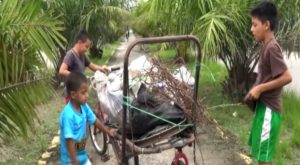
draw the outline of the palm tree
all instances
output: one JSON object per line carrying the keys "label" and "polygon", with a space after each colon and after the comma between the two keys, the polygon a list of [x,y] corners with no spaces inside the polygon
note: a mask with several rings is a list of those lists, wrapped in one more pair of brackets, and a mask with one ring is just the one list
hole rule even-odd
{"label": "palm tree", "polygon": [[[135,14],[136,18],[133,23],[137,30],[143,33],[153,35],[191,34],[195,35],[199,38],[202,48],[202,53],[206,59],[220,59],[225,65],[228,72],[228,78],[222,83],[224,91],[235,98],[241,100],[251,86],[254,79],[253,72],[255,65],[250,65],[257,60],[257,51],[259,47],[258,43],[254,42],[250,30],[251,23],[250,12],[251,8],[260,0],[247,0],[243,1],[237,0],[210,1],[204,0],[186,1],[182,0],[150,0],[140,4],[137,9]],[[287,43],[291,42],[299,45],[299,35],[300,21],[299,8],[300,4],[298,0],[285,1],[283,0],[274,0],[281,14],[277,36],[280,42]],[[140,20],[147,20],[146,24]]]}
{"label": "palm tree", "polygon": [[28,1],[30,0],[3,0],[0,4],[0,90],[0,138],[19,135],[26,136],[29,129],[33,127],[34,120],[37,116],[33,106],[44,101],[48,98],[51,91],[49,78],[46,67],[44,54],[53,62],[57,50],[56,45],[62,45],[64,39],[59,32],[64,29],[62,22],[58,21],[54,18],[50,18],[45,11],[41,10],[42,4],[42,0]]}
{"label": "palm tree", "polygon": [[[126,20],[129,15],[128,11],[122,8],[124,2],[119,0],[109,1],[110,2],[94,0],[90,0],[90,1],[86,6],[86,13],[82,16],[81,27],[87,30],[91,34],[91,38],[94,43],[90,50],[98,50],[106,43],[110,43],[118,39],[125,32],[126,28]],[[96,56],[98,55],[93,55]]]}

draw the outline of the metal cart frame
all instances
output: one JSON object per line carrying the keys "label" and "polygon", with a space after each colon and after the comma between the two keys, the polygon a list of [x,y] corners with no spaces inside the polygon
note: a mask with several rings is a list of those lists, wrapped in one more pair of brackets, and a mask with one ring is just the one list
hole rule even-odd
{"label": "metal cart frame", "polygon": [[[195,43],[196,51],[196,59],[195,63],[196,67],[195,74],[195,83],[193,91],[193,98],[196,102],[198,94],[198,87],[200,75],[201,63],[201,49],[200,44],[198,40],[195,36],[191,35],[180,35],[178,36],[170,36],[156,37],[144,38],[138,39],[132,42],[128,47],[125,54],[124,58],[123,83],[123,102],[126,103],[127,101],[128,96],[129,92],[128,66],[128,62],[130,54],[132,50],[136,45],[143,44],[151,44],[169,42],[189,41],[193,41]],[[123,103],[122,130],[122,147],[121,145],[122,150],[121,154],[122,158],[122,164],[127,165],[128,165],[128,159],[125,154],[126,148],[126,128],[125,128],[127,117],[127,105]],[[139,165],[139,160],[138,156],[134,156],[134,161],[135,165]]]}

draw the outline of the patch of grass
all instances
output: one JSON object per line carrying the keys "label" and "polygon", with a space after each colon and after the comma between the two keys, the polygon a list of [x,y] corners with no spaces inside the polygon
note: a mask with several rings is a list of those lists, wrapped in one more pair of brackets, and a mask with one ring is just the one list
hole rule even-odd
{"label": "patch of grass", "polygon": [[64,105],[63,98],[57,93],[55,97],[54,95],[47,104],[41,105],[36,108],[40,119],[40,123],[36,123],[35,129],[34,129],[27,139],[19,138],[11,139],[13,138],[7,138],[4,143],[0,144],[0,158],[1,156],[0,164],[13,164],[17,165],[21,164],[28,165],[35,164],[40,157],[42,152],[46,150],[53,137],[56,135],[59,128],[59,114],[62,109]]}
{"label": "patch of grass", "polygon": [[298,125],[294,130],[293,134],[291,138],[291,142],[292,146],[299,149],[300,147],[300,141],[299,134],[298,134],[300,131],[300,129]]}
{"label": "patch of grass", "polygon": [[222,88],[221,83],[225,78],[227,74],[224,66],[220,64],[213,62],[207,62],[202,65],[202,69],[200,75],[200,84],[199,86],[200,96],[203,101],[203,104],[206,106],[210,113],[217,121],[220,124],[226,129],[238,137],[242,145],[247,145],[248,141],[249,132],[252,118],[252,113],[246,106],[239,103],[235,103],[230,100],[227,96],[222,93]]}
{"label": "patch of grass", "polygon": [[148,44],[144,46],[144,47],[147,52],[151,52],[150,53],[159,51],[161,48],[161,44]]}
{"label": "patch of grass", "polygon": [[168,50],[163,50],[159,51],[156,53],[155,54],[157,57],[164,61],[165,61],[169,62],[174,61],[174,60],[176,56],[176,50],[174,49],[166,49]]}
{"label": "patch of grass", "polygon": [[300,125],[299,118],[296,114],[300,113],[298,111],[300,108],[300,99],[298,95],[291,91],[286,91],[288,92],[284,92],[283,97],[282,96],[283,107],[281,131],[280,141],[278,145],[276,156],[276,160],[281,161],[279,160],[285,159],[288,161],[296,162],[300,162],[299,158],[300,156],[300,139],[298,134],[300,130]]}
{"label": "patch of grass", "polygon": [[277,147],[276,157],[274,162],[278,163],[276,164],[280,164],[284,165],[285,164],[292,159],[292,149],[290,147],[290,143],[287,141],[280,141]]}

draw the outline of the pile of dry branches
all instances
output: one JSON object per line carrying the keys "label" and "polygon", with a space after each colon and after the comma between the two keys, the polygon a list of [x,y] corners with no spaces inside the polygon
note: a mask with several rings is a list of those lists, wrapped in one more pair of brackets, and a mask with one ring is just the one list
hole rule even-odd
{"label": "pile of dry branches", "polygon": [[162,90],[156,90],[159,95],[164,98],[171,100],[181,107],[187,116],[195,123],[199,123],[204,118],[202,117],[207,118],[204,107],[201,104],[199,100],[196,103],[193,98],[193,89],[186,83],[182,81],[178,80],[173,76],[168,68],[165,67],[168,66],[161,61],[155,58],[151,58],[151,62],[153,65],[149,72],[145,75],[148,79],[149,80],[145,83],[151,88],[149,89],[159,89],[158,84],[162,85]]}
{"label": "pile of dry branches", "polygon": [[[202,150],[200,150],[201,142],[200,138],[198,138],[199,133],[202,133],[197,131],[197,127],[200,127],[202,131],[207,129],[206,133],[210,133],[214,137],[215,133],[224,139],[227,139],[228,135],[227,131],[226,131],[221,127],[219,125],[209,114],[205,107],[201,103],[200,99],[194,100],[193,97],[193,89],[186,83],[175,78],[167,67],[165,67],[169,65],[163,63],[161,60],[155,58],[151,58],[152,67],[149,72],[147,72],[145,76],[147,77],[146,85],[148,85],[149,89],[155,90],[159,96],[163,99],[174,101],[185,113],[192,121],[196,126],[194,130],[196,139],[195,143],[198,147],[200,151],[203,160]],[[196,165],[196,161],[195,148],[194,144],[194,161]],[[161,84],[161,88],[157,84]],[[197,88],[199,86],[193,86]]]}

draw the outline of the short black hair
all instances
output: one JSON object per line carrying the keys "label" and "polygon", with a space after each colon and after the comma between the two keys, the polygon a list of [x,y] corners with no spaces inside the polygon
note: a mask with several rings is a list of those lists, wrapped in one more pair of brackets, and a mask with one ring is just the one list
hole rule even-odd
{"label": "short black hair", "polygon": [[79,41],[85,42],[89,39],[90,39],[89,35],[88,35],[87,31],[83,30],[81,30],[77,35],[75,39],[75,43],[77,43]]}
{"label": "short black hair", "polygon": [[269,21],[270,23],[270,28],[272,31],[275,30],[277,23],[277,11],[276,7],[274,3],[269,1],[265,1],[263,2],[262,2],[257,5],[252,9],[251,14],[252,17],[256,17],[264,23],[265,21]]}
{"label": "short black hair", "polygon": [[88,81],[86,77],[83,73],[79,72],[72,72],[67,76],[66,81],[66,88],[68,96],[70,97],[70,96],[71,91],[78,91],[80,88],[81,84],[89,82]]}

